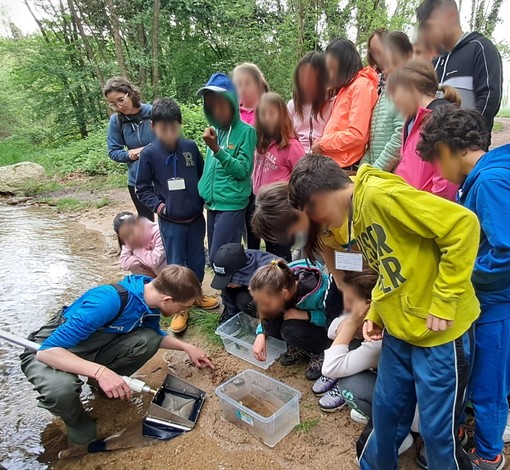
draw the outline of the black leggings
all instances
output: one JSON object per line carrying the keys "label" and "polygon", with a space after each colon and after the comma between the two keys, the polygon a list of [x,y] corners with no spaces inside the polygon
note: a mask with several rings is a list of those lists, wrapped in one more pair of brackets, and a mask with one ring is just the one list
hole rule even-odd
{"label": "black leggings", "polygon": [[139,216],[144,217],[148,219],[153,222],[154,220],[154,213],[138,199],[137,194],[136,196],[135,186],[128,185],[128,188],[130,196]]}
{"label": "black leggings", "polygon": [[330,284],[327,293],[325,301],[325,306],[327,317],[327,325],[329,326],[333,320],[339,317],[343,312],[343,294],[338,288],[333,277],[330,274]]}
{"label": "black leggings", "polygon": [[283,340],[288,344],[299,348],[311,354],[320,354],[326,349],[330,347],[331,343],[327,335],[327,328],[315,325],[305,320],[285,320],[284,322],[283,317],[275,319],[263,321],[264,332],[268,335]]}

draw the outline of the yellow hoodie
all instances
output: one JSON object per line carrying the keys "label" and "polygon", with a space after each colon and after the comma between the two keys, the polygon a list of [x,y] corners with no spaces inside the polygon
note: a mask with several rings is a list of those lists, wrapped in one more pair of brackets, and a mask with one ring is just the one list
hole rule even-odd
{"label": "yellow hoodie", "polygon": [[[371,307],[367,318],[380,326],[384,326],[391,335],[416,346],[429,347],[446,343],[460,337],[478,317],[480,308],[470,279],[478,249],[480,228],[475,214],[461,206],[431,194],[417,190],[406,184],[401,177],[364,165],[358,171],[353,196],[353,227],[357,242],[370,266],[379,273],[379,280],[373,291]],[[429,313],[440,318],[453,321],[453,326],[442,332],[434,332],[427,329],[426,320]]]}

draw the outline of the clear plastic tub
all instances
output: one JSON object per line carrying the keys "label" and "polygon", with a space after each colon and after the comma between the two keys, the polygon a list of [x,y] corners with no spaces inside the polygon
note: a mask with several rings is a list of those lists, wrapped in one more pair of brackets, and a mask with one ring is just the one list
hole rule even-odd
{"label": "clear plastic tub", "polygon": [[273,447],[300,423],[299,402],[301,395],[299,391],[261,373],[248,369],[216,388],[216,394],[220,399],[224,417],[229,421],[248,430],[251,434],[260,439],[269,447]]}
{"label": "clear plastic tub", "polygon": [[267,337],[267,342],[266,361],[263,362],[259,361],[254,357],[252,349],[256,336],[256,329],[260,321],[244,313],[239,313],[221,325],[216,329],[216,333],[222,340],[226,350],[230,353],[252,364],[265,370],[282,354],[288,350],[285,342],[272,337]]}

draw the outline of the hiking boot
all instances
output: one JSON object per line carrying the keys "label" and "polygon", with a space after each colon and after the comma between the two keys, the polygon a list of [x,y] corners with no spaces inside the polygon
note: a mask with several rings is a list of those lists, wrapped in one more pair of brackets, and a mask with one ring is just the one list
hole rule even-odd
{"label": "hiking boot", "polygon": [[280,356],[279,361],[281,365],[285,366],[289,366],[301,360],[307,356],[306,352],[301,349],[291,345],[288,347],[287,351]]}
{"label": "hiking boot", "polygon": [[413,445],[414,441],[413,436],[409,433],[404,440],[400,446],[398,450],[398,454],[399,456],[401,455],[410,449]]}
{"label": "hiking boot", "polygon": [[345,400],[341,397],[341,391],[336,384],[329,391],[320,398],[319,402],[319,406],[322,411],[329,412],[334,412],[343,408],[346,404]]}
{"label": "hiking boot", "polygon": [[214,296],[203,295],[202,297],[195,302],[195,305],[205,310],[209,310],[217,308],[220,304],[220,301],[218,297]]}
{"label": "hiking boot", "polygon": [[468,454],[473,468],[473,470],[502,470],[505,466],[506,461],[504,456],[502,453],[493,460],[486,460],[482,458],[477,454],[476,449],[472,449]]}
{"label": "hiking boot", "polygon": [[357,410],[356,411],[353,407],[350,412],[350,416],[351,420],[357,423],[365,425],[368,423],[369,419],[363,414]]}
{"label": "hiking boot", "polygon": [[315,382],[312,386],[312,392],[317,396],[322,396],[327,392],[337,383],[337,379],[332,379],[328,377],[321,375]]}
{"label": "hiking boot", "polygon": [[183,310],[174,315],[172,319],[171,324],[169,329],[172,333],[177,334],[182,332],[186,330],[188,324],[189,314],[189,310]]}
{"label": "hiking boot", "polygon": [[78,415],[68,418],[62,417],[62,419],[66,425],[68,438],[72,443],[80,445],[87,444],[96,438],[96,424],[94,420],[92,420],[86,412],[82,410]]}
{"label": "hiking boot", "polygon": [[321,376],[322,366],[324,359],[324,353],[311,355],[308,367],[306,371],[305,376],[307,380],[317,380]]}

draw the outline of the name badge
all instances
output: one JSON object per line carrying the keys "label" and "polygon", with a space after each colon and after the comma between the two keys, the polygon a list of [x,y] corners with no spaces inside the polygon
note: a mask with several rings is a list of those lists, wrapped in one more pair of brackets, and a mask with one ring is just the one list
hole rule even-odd
{"label": "name badge", "polygon": [[337,270],[348,271],[352,271],[361,272],[363,269],[363,257],[362,253],[346,252],[341,252],[335,251],[335,267]]}
{"label": "name badge", "polygon": [[184,178],[172,178],[168,179],[168,190],[171,191],[183,190],[186,189],[185,182]]}

